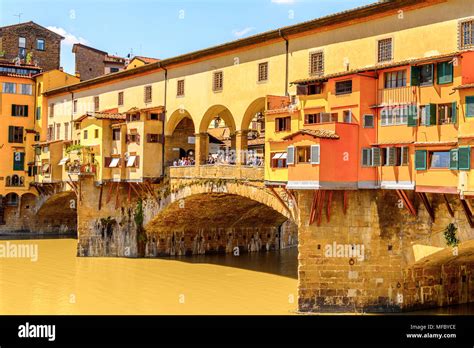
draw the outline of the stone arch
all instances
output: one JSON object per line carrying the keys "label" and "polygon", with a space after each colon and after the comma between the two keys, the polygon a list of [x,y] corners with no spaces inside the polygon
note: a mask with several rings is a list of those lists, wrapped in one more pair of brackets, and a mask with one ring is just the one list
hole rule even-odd
{"label": "stone arch", "polygon": [[183,109],[177,109],[171,114],[166,123],[165,130],[165,136],[171,136],[178,125],[183,119],[188,118],[192,119],[191,115],[187,110]]}
{"label": "stone arch", "polygon": [[252,121],[257,113],[265,110],[265,105],[266,99],[265,97],[261,97],[256,99],[247,107],[247,108],[244,114],[240,128],[242,130],[248,130]]}
{"label": "stone arch", "polygon": [[236,126],[234,118],[230,110],[226,107],[222,105],[213,105],[207,109],[202,118],[199,127],[199,133],[206,133],[212,120],[217,116],[224,120],[225,124],[230,129],[231,133],[235,133],[236,129]]}
{"label": "stone arch", "polygon": [[268,250],[275,250],[285,247],[296,246],[297,240],[297,226],[294,221],[293,216],[281,203],[264,188],[234,183],[209,183],[202,184],[191,184],[181,187],[164,198],[158,203],[154,200],[147,200],[144,204],[144,226],[148,236],[147,251],[147,256],[170,256],[177,255],[232,252],[237,245],[242,252],[254,252]]}
{"label": "stone arch", "polygon": [[37,227],[40,231],[38,232],[69,234],[76,233],[77,225],[77,199],[75,193],[71,191],[63,191],[50,196],[40,196],[37,201],[36,211]]}

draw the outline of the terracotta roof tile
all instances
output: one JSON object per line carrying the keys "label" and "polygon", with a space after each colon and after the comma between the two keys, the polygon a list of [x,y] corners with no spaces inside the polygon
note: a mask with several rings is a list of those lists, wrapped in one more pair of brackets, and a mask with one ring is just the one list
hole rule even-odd
{"label": "terracotta roof tile", "polygon": [[298,131],[283,138],[283,140],[289,140],[293,138],[298,135],[308,135],[312,136],[316,138],[337,139],[339,139],[339,137],[334,131],[317,129],[318,130],[303,129],[299,131]]}

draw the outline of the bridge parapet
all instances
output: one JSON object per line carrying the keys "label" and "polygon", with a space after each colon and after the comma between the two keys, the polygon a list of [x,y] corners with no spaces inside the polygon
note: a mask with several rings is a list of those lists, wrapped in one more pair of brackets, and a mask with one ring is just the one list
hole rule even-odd
{"label": "bridge parapet", "polygon": [[264,183],[264,167],[228,165],[202,165],[200,166],[193,166],[171,167],[169,169],[169,176],[171,180],[176,179],[234,179],[238,180],[259,182]]}

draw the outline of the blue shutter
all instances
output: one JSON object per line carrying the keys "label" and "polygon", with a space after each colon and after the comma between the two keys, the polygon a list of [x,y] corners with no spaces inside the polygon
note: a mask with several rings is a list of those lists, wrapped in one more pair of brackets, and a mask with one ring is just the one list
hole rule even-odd
{"label": "blue shutter", "polygon": [[295,162],[295,151],[294,147],[288,147],[287,150],[287,165],[293,165]]}
{"label": "blue shutter", "polygon": [[426,107],[425,111],[427,116],[428,125],[436,125],[436,109],[437,105],[435,104],[427,104]]}
{"label": "blue shutter", "polygon": [[453,81],[453,64],[450,62],[443,62],[437,64],[437,83],[440,84],[445,84],[452,83]]}
{"label": "blue shutter", "polygon": [[453,102],[452,105],[452,123],[455,124],[457,123],[457,102]]}
{"label": "blue shutter", "polygon": [[409,105],[408,108],[408,121],[407,125],[410,127],[416,127],[418,124],[417,106],[415,105]]}

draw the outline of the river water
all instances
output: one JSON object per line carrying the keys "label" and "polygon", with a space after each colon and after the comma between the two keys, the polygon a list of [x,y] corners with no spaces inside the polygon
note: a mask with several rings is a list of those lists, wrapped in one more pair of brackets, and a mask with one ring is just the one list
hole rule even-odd
{"label": "river water", "polygon": [[[36,262],[28,258],[13,258],[0,255],[0,314],[93,314],[125,314],[162,315],[215,314],[219,315],[236,314],[263,314],[276,315],[295,314],[297,305],[297,248],[277,252],[246,254],[237,257],[232,255],[196,256],[168,259],[76,258],[76,239],[44,239],[15,241],[0,240],[0,244],[37,246],[38,256]],[[408,315],[474,315],[474,304],[469,304],[408,313]]]}
{"label": "river water", "polygon": [[[29,244],[38,246],[38,258],[36,262],[26,258],[0,258],[0,314],[172,314],[291,314],[296,310],[297,286],[297,249],[272,253],[231,256],[201,256],[176,259],[128,259],[106,258],[76,258],[76,239],[47,239],[38,240],[9,241],[10,245]],[[1,240],[0,244],[6,244],[7,240]]]}

